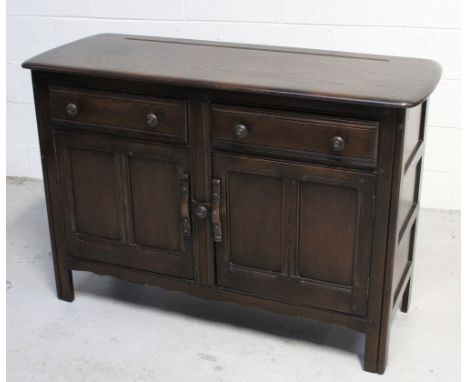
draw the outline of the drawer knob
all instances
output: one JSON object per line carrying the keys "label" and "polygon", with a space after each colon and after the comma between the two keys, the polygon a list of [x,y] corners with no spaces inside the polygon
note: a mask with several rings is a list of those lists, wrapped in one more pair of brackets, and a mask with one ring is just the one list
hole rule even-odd
{"label": "drawer knob", "polygon": [[195,209],[195,215],[200,219],[205,219],[207,216],[207,209],[206,207],[202,205],[198,205]]}
{"label": "drawer knob", "polygon": [[146,121],[148,126],[153,128],[157,126],[158,122],[159,122],[158,119],[157,115],[153,113],[148,113],[146,116]]}
{"label": "drawer knob", "polygon": [[66,107],[66,111],[67,113],[70,117],[75,117],[78,113],[78,106],[76,104],[72,103],[68,103]]}
{"label": "drawer knob", "polygon": [[235,136],[238,138],[244,138],[247,136],[248,130],[246,126],[242,124],[237,124],[234,129]]}
{"label": "drawer knob", "polygon": [[331,144],[331,149],[336,152],[341,152],[344,148],[346,144],[344,139],[343,138],[339,136],[336,136],[332,138],[330,142]]}

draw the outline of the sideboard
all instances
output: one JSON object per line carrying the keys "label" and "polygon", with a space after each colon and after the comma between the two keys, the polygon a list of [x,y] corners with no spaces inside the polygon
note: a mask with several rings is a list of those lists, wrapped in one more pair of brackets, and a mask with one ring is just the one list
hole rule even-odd
{"label": "sideboard", "polygon": [[72,270],[82,270],[189,293],[204,298],[227,301],[289,315],[304,317],[348,327],[366,334],[364,370],[383,373],[387,363],[390,326],[397,309],[407,312],[412,285],[428,98],[440,79],[441,67],[431,60],[302,49],[101,33],[57,48],[26,61],[22,67],[31,68],[58,297],[68,302],[74,299]]}

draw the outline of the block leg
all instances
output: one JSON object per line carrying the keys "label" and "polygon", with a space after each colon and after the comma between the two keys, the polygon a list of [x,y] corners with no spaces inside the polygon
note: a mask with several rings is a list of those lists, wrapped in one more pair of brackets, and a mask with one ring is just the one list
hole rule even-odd
{"label": "block leg", "polygon": [[68,269],[63,268],[59,266],[56,266],[55,270],[57,295],[59,299],[69,302],[72,302],[74,299],[74,289],[73,284],[72,271]]}
{"label": "block leg", "polygon": [[364,357],[363,367],[365,371],[373,373],[384,374],[387,364],[388,354],[388,333],[386,330],[384,333],[379,330],[379,328],[370,328],[366,334],[365,348]]}
{"label": "block leg", "polygon": [[411,299],[412,283],[412,277],[411,277],[408,282],[406,287],[404,291],[400,307],[400,309],[402,312],[407,313],[409,309]]}

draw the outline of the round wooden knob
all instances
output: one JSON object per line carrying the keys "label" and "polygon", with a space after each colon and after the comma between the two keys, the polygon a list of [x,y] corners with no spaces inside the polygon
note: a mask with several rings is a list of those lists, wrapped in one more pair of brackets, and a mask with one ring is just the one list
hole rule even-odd
{"label": "round wooden knob", "polygon": [[242,124],[239,124],[235,126],[234,131],[236,137],[239,138],[244,138],[247,136],[248,130],[246,126]]}
{"label": "round wooden knob", "polygon": [[207,208],[205,206],[199,205],[198,205],[195,210],[195,215],[200,219],[205,219],[207,215]]}
{"label": "round wooden knob", "polygon": [[343,138],[339,136],[336,136],[332,138],[330,142],[331,144],[331,149],[336,152],[341,152],[344,148],[346,144],[344,139]]}
{"label": "round wooden knob", "polygon": [[70,117],[75,117],[78,113],[78,106],[76,104],[72,103],[68,103],[66,107],[66,111],[67,113]]}
{"label": "round wooden knob", "polygon": [[148,113],[146,116],[146,121],[148,126],[153,128],[157,126],[158,122],[158,118],[156,114],[152,113]]}

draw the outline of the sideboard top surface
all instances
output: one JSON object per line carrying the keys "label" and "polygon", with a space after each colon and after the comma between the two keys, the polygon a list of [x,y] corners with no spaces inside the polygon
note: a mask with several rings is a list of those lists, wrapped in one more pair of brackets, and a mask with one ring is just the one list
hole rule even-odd
{"label": "sideboard top surface", "polygon": [[434,89],[442,75],[439,63],[426,59],[395,57],[282,47],[228,43],[115,34],[101,34],[85,38],[56,48],[34,57],[24,63],[23,67],[34,70],[111,78],[153,82],[210,89],[216,89],[273,95],[282,95],[320,100],[397,108],[407,108],[415,106],[424,101]]}

